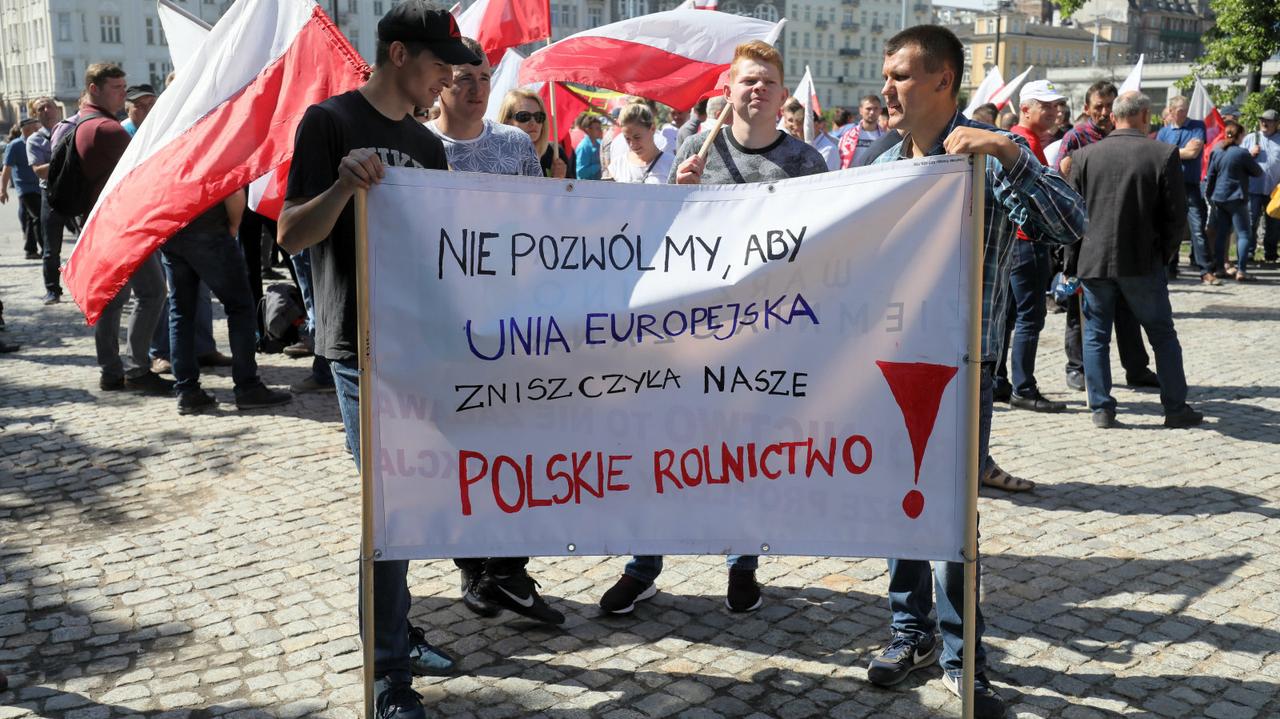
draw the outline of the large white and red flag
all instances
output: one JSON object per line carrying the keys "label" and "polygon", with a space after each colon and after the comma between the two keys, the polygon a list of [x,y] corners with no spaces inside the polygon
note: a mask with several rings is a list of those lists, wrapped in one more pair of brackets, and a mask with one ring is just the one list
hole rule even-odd
{"label": "large white and red flag", "polygon": [[358,85],[368,73],[368,66],[314,0],[238,0],[215,26],[191,62],[192,70],[181,74],[160,97],[110,177],[63,272],[69,290],[91,325],[97,321],[105,305],[123,288],[136,268],[172,235],[210,207],[290,158],[297,125],[308,106]]}
{"label": "large white and red flag", "polygon": [[1012,80],[991,95],[991,97],[986,101],[996,105],[997,109],[1002,109],[1014,95],[1029,75],[1035,66],[1033,65],[1027,68]]}
{"label": "large white and red flag", "polygon": [[550,6],[548,0],[479,0],[456,16],[461,34],[476,40],[484,50],[491,64],[496,67],[501,61],[506,49],[549,38],[551,34]]}
{"label": "large white and red flag", "polygon": [[191,60],[203,45],[211,29],[208,23],[185,10],[171,0],[157,0],[157,12],[166,39],[174,71],[181,72],[192,68]]}
{"label": "large white and red flag", "polygon": [[974,111],[980,106],[989,102],[991,97],[1005,85],[999,66],[993,66],[986,73],[981,83],[971,96],[968,104],[962,113],[966,117],[971,118]]}
{"label": "large white and red flag", "polygon": [[1188,119],[1201,120],[1205,126],[1205,141],[1202,156],[1202,180],[1207,173],[1210,156],[1216,142],[1222,134],[1225,128],[1224,122],[1215,104],[1210,97],[1200,80],[1196,78],[1194,89],[1188,105],[1187,115]]}
{"label": "large white and red flag", "polygon": [[1118,94],[1124,94],[1127,92],[1136,92],[1140,90],[1145,54],[1141,54],[1138,60],[1118,89]]}
{"label": "large white and red flag", "polygon": [[712,87],[731,62],[736,45],[754,39],[775,43],[785,20],[776,23],[725,13],[678,9],[645,15],[577,33],[531,54],[521,68],[520,84],[558,80],[611,89],[650,99],[677,108],[691,108],[705,92]]}

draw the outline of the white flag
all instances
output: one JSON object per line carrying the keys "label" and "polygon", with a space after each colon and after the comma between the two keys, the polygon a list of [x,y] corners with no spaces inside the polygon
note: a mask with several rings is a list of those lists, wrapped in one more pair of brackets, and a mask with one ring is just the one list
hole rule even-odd
{"label": "white flag", "polygon": [[496,122],[503,100],[508,92],[519,87],[518,77],[521,66],[524,60],[524,56],[513,48],[508,48],[499,64],[493,71],[491,78],[491,89],[485,117]]}
{"label": "white flag", "polygon": [[974,110],[990,101],[990,98],[1004,86],[1003,76],[998,66],[993,66],[986,74],[982,82],[973,94],[968,105],[963,112],[964,116],[971,118]]}
{"label": "white flag", "polygon": [[209,24],[168,0],[157,0],[157,9],[161,25],[166,36],[173,67],[175,71],[180,71],[190,66],[190,61],[201,48],[211,29]]}
{"label": "white flag", "polygon": [[1121,85],[1118,90],[1118,94],[1122,94],[1133,91],[1135,92],[1140,90],[1141,78],[1145,55],[1140,55],[1139,59]]}

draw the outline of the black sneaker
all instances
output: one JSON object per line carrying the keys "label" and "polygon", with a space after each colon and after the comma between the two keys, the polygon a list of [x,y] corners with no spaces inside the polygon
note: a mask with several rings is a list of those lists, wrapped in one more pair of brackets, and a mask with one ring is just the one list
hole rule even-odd
{"label": "black sneaker", "polygon": [[102,391],[122,391],[125,387],[125,381],[123,377],[111,376],[103,374],[100,378],[99,386]]}
{"label": "black sneaker", "polygon": [[21,349],[21,345],[17,344],[11,344],[6,342],[0,341],[0,354],[17,352]]}
{"label": "black sneaker", "polygon": [[1010,407],[1045,413],[1055,413],[1065,411],[1066,403],[1052,401],[1043,397],[1037,390],[1031,394],[1026,396],[1012,394],[1009,401]]}
{"label": "black sneaker", "polygon": [[1104,409],[1092,410],[1092,423],[1096,428],[1107,429],[1114,427],[1116,423],[1116,414],[1114,410]]}
{"label": "black sneaker", "polygon": [[477,615],[488,618],[495,617],[501,612],[501,608],[486,600],[479,590],[484,576],[483,571],[474,572],[465,568],[460,568],[461,576],[461,593],[464,606]]}
{"label": "black sneaker", "polygon": [[1012,386],[1006,382],[998,381],[993,385],[993,399],[995,402],[1008,403],[1012,394]]}
{"label": "black sneaker", "polygon": [[178,408],[179,414],[185,415],[196,414],[215,407],[218,403],[214,396],[202,389],[198,389],[180,393]]}
{"label": "black sneaker", "polygon": [[563,614],[550,607],[537,591],[538,583],[522,570],[520,573],[502,577],[486,575],[481,581],[478,589],[480,596],[501,607],[544,623],[554,625],[563,624],[565,618]]}
{"label": "black sneaker", "polygon": [[1065,376],[1065,383],[1070,389],[1078,391],[1085,391],[1086,387],[1084,376],[1082,372],[1074,371],[1068,371]]}
{"label": "black sneaker", "polygon": [[51,305],[59,303],[61,300],[60,294],[53,292],[49,292],[43,297],[42,301],[44,305]]}
{"label": "black sneaker", "polygon": [[1126,384],[1132,388],[1150,388],[1159,389],[1161,386],[1157,375],[1148,368],[1134,375],[1126,374]]}
{"label": "black sneaker", "polygon": [[891,642],[871,659],[868,668],[868,680],[879,686],[886,687],[901,683],[913,670],[930,665],[936,661],[938,646],[937,638],[931,633],[924,635],[895,632]]}
{"label": "black sneaker", "polygon": [[427,719],[421,704],[421,696],[413,690],[409,682],[393,682],[385,677],[376,681],[374,687],[374,715],[376,719]]}
{"label": "black sneaker", "polygon": [[425,633],[421,628],[409,625],[410,648],[409,656],[411,672],[417,676],[447,676],[453,674],[456,669],[456,662],[448,653],[430,644],[425,637]]}
{"label": "black sneaker", "polygon": [[291,401],[293,397],[290,393],[271,390],[260,382],[244,390],[237,388],[235,392],[235,401],[238,410],[247,410],[281,405]]}
{"label": "black sneaker", "polygon": [[[979,672],[975,675],[974,690],[974,714],[977,719],[1000,719],[1006,716],[1006,706],[1004,701],[998,694],[987,679],[984,673]],[[958,697],[962,697],[962,675],[944,672],[943,680],[948,690]]]}
{"label": "black sneaker", "polygon": [[627,614],[633,611],[637,602],[649,599],[657,593],[656,583],[646,583],[634,577],[625,574],[599,599],[599,605],[602,611],[612,614]]}
{"label": "black sneaker", "polygon": [[1174,412],[1165,414],[1164,421],[1164,426],[1171,428],[1185,428],[1198,425],[1203,421],[1203,414],[1193,409],[1188,405],[1184,404],[1180,409]]}
{"label": "black sneaker", "polygon": [[164,396],[171,396],[174,391],[175,381],[165,379],[149,370],[144,374],[134,377],[125,377],[124,386],[127,390],[139,391],[145,394]]}
{"label": "black sneaker", "polygon": [[731,569],[729,572],[728,585],[725,602],[726,607],[732,612],[753,612],[763,604],[759,585],[756,581],[754,570],[737,570]]}

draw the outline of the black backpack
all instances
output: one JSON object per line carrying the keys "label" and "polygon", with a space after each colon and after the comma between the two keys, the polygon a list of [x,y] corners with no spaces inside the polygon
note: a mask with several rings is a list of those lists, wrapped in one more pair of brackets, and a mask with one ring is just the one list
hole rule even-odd
{"label": "black backpack", "polygon": [[78,119],[74,128],[60,139],[53,149],[48,169],[47,182],[47,198],[52,209],[65,217],[79,217],[88,213],[92,208],[92,200],[89,181],[81,167],[82,160],[76,148],[75,136],[81,123],[106,116],[99,113],[92,113]]}

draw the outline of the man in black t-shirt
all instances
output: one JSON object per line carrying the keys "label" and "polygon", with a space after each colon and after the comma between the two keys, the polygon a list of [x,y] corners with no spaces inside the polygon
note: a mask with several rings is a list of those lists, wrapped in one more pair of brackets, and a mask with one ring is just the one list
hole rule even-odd
{"label": "man in black t-shirt", "polygon": [[[412,117],[415,106],[430,107],[451,82],[454,64],[480,62],[462,43],[456,22],[444,8],[421,0],[409,0],[395,6],[378,22],[375,70],[360,89],[338,95],[308,109],[298,127],[284,210],[279,223],[279,244],[292,255],[309,248],[312,258],[316,318],[315,351],[331,363],[349,450],[359,462],[359,374],[357,352],[356,260],[354,194],[380,181],[386,166],[448,169],[441,141]],[[407,585],[407,561],[374,562],[374,600],[375,703],[377,719],[425,719],[419,696],[411,687],[412,674],[448,672],[453,666],[448,656],[427,645],[420,632],[411,630],[408,621],[410,597]]]}

